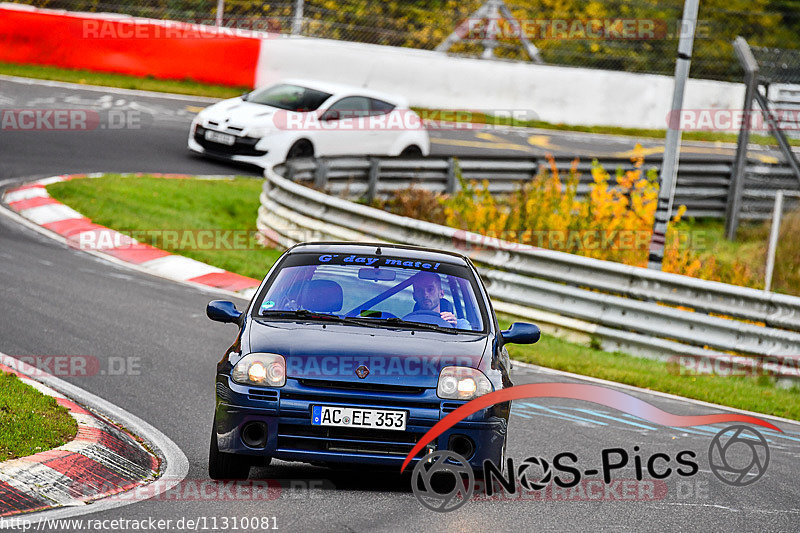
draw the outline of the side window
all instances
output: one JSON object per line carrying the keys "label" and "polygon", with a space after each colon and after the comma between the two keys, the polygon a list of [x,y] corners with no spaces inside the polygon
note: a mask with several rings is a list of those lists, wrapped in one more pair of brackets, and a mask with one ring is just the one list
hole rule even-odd
{"label": "side window", "polygon": [[364,97],[354,96],[356,97],[345,97],[331,105],[329,109],[322,115],[322,120],[335,120],[362,117],[368,116],[370,112],[370,107],[369,100]]}
{"label": "side window", "polygon": [[395,107],[394,105],[387,102],[376,99],[370,98],[369,101],[371,108],[370,114],[374,116],[378,115],[382,115],[390,113]]}

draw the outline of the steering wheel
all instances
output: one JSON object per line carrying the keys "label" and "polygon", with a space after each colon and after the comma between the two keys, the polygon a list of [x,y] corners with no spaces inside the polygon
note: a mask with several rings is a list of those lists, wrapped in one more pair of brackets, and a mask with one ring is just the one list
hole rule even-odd
{"label": "steering wheel", "polygon": [[439,312],[427,310],[416,310],[404,316],[402,320],[412,321],[436,325],[444,327],[454,327],[454,325],[441,317]]}

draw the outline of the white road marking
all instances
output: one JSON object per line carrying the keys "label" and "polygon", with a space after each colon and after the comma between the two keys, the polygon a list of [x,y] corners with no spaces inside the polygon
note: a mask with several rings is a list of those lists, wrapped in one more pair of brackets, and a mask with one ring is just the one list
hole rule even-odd
{"label": "white road marking", "polygon": [[586,381],[614,388],[620,388],[640,393],[678,401],[690,403],[701,406],[743,414],[794,425],[800,425],[800,421],[793,420],[771,415],[744,410],[671,394],[606,380],[543,367],[520,361],[512,360],[512,367],[522,367],[539,373],[548,374],[552,374],[579,380]]}

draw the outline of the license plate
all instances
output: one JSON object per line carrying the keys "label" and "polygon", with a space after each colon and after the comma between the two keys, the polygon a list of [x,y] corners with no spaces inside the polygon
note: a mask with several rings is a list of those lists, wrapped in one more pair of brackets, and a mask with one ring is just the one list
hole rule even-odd
{"label": "license plate", "polygon": [[230,146],[234,144],[236,137],[233,135],[218,132],[210,130],[205,130],[205,139],[214,142]]}
{"label": "license plate", "polygon": [[395,430],[405,430],[406,426],[407,412],[403,411],[356,408],[312,405],[312,416],[311,421],[312,425],[369,428]]}

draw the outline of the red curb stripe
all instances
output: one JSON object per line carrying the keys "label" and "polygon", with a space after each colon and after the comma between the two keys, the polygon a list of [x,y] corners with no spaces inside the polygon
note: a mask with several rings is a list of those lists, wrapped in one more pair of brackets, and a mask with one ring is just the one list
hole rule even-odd
{"label": "red curb stripe", "polygon": [[8,204],[10,208],[17,212],[19,212],[28,209],[46,205],[60,204],[61,203],[50,197],[36,197],[17,201]]}
{"label": "red curb stripe", "polygon": [[91,413],[73,401],[65,398],[55,398],[57,403],[62,406],[67,408],[71,412],[81,414],[91,414]]}
{"label": "red curb stripe", "polygon": [[50,504],[31,495],[22,492],[5,482],[0,482],[0,516],[7,516],[11,514],[22,512],[28,512],[48,508]]}
{"label": "red curb stripe", "polygon": [[8,194],[15,192],[32,189],[46,189],[46,187],[37,183],[32,183],[34,184],[27,184],[16,188],[10,189],[5,193]]}
{"label": "red curb stripe", "polygon": [[81,218],[69,219],[44,224],[43,227],[63,236],[68,236],[74,233],[90,229],[91,220],[85,217]]}
{"label": "red curb stripe", "polygon": [[260,283],[258,280],[229,272],[223,272],[219,273],[211,273],[188,279],[188,281],[225,289],[235,291],[258,286]]}
{"label": "red curb stripe", "polygon": [[5,365],[0,364],[0,371],[10,374],[12,374],[18,377],[28,377],[12,368]]}
{"label": "red curb stripe", "polygon": [[97,428],[86,426],[79,426],[76,436],[71,442],[92,443],[99,443],[105,433],[101,428]]}
{"label": "red curb stripe", "polygon": [[140,264],[155,259],[167,256],[172,254],[163,250],[144,244],[138,244],[128,248],[121,248],[106,250],[104,252],[123,261],[135,264]]}
{"label": "red curb stripe", "polygon": [[[102,226],[93,223],[87,218],[83,218],[79,219],[72,219],[80,221],[68,230],[60,234],[70,240],[77,242],[77,235],[89,231],[102,231],[106,229]],[[98,242],[95,238],[92,242]]]}
{"label": "red curb stripe", "polygon": [[[91,496],[99,494],[101,490],[105,491],[110,487],[116,487],[137,480],[136,478],[126,477],[108,468],[102,464],[79,453],[60,450],[52,450],[44,453],[51,455],[41,462],[45,466],[54,470],[71,479],[75,485],[79,485],[81,489],[79,494],[76,494],[72,497]],[[94,493],[89,494],[84,490],[88,488],[96,489]]]}

